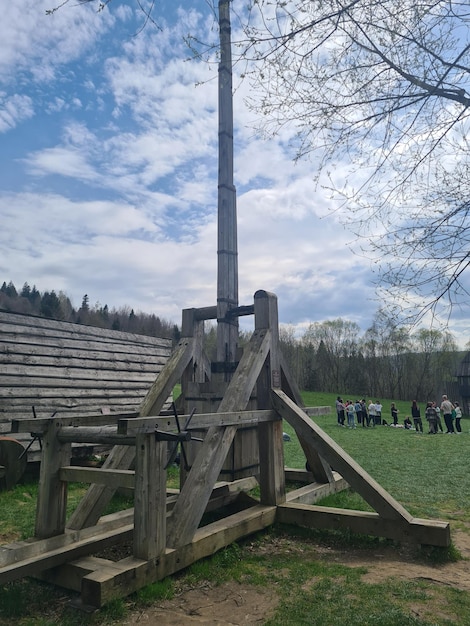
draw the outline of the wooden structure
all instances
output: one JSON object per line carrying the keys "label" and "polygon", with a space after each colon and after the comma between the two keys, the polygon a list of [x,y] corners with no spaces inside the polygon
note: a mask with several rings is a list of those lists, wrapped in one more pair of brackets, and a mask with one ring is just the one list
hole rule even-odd
{"label": "wooden structure", "polygon": [[[34,539],[0,547],[0,584],[25,575],[39,575],[48,580],[80,591],[82,606],[100,607],[114,598],[134,591],[277,521],[298,524],[309,527],[348,528],[355,532],[447,547],[451,541],[448,522],[415,519],[308,417],[285,367],[279,347],[276,297],[260,290],[254,298],[255,329],[215,413],[194,415],[188,427],[180,429],[173,416],[158,416],[169,392],[180,379],[184,386],[206,367],[200,340],[200,325],[214,313],[213,309],[192,309],[184,313],[186,332],[141,404],[139,417],[119,419],[117,425],[104,424],[104,415],[97,416],[92,420],[78,416],[42,418],[34,421],[34,427],[41,431],[44,441]],[[217,481],[237,429],[253,425],[257,428],[259,447],[259,474],[229,483]],[[186,443],[194,430],[207,432],[191,466],[183,473],[181,490],[175,492],[166,490],[166,464],[168,440]],[[307,483],[299,489],[287,493],[283,456],[283,418],[296,430],[312,472],[296,472],[295,478],[306,477]],[[82,441],[116,444],[102,469],[70,467],[71,443]],[[345,487],[347,483],[369,503],[375,512],[350,511],[321,507],[314,504],[318,498]],[[134,488],[134,509],[103,517],[104,507],[119,486]],[[71,481],[90,482],[90,489],[67,521],[66,516],[67,484]],[[95,556],[105,547],[124,540],[132,540],[132,554],[116,562]],[[205,525],[201,524],[205,512],[229,503],[236,507],[236,512],[219,513],[219,520]],[[255,500],[244,492],[259,483],[260,498]],[[20,420],[14,424],[18,429],[29,430],[32,424]],[[245,410],[255,395],[257,408]],[[135,470],[129,470],[135,459]]]}
{"label": "wooden structure", "polygon": [[[31,419],[34,411],[37,418],[68,414],[81,415],[104,413],[136,413],[149,388],[171,354],[171,340],[151,337],[8,312],[0,310],[0,436],[10,436],[12,419]],[[40,461],[40,449],[37,441],[28,450],[28,461]],[[16,436],[24,446],[30,445],[31,436],[28,432]]]}
{"label": "wooden structure", "polygon": [[457,400],[460,402],[463,413],[467,415],[470,414],[470,352],[467,352],[459,364],[456,375],[457,382],[455,383],[447,384],[444,392],[453,400]]}
{"label": "wooden structure", "polygon": [[[0,547],[0,584],[25,575],[37,575],[81,592],[81,605],[97,607],[167,576],[237,540],[279,521],[315,528],[348,528],[355,532],[438,546],[450,545],[449,523],[414,518],[309,418],[284,361],[279,345],[277,297],[265,291],[256,292],[252,306],[238,307],[235,192],[233,182],[229,0],[220,0],[221,62],[219,69],[219,87],[226,92],[219,100],[225,104],[219,127],[220,149],[219,180],[219,229],[217,306],[183,311],[182,338],[143,399],[137,417],[115,416],[113,424],[102,415],[54,417],[14,422],[17,431],[39,431],[44,441],[34,539]],[[70,467],[71,445],[82,442],[115,445],[101,469]],[[316,500],[349,485],[365,499],[374,512],[349,511],[317,506]],[[297,433],[310,471],[284,470],[282,420],[289,422]],[[180,490],[170,491],[166,487],[167,442],[192,448],[181,467]],[[107,504],[118,487],[134,489],[134,509],[111,515],[103,515]],[[204,321],[215,319],[218,324],[217,362],[210,363],[203,351]],[[66,516],[67,484],[72,481],[89,482],[91,487],[68,520]],[[239,316],[254,315],[254,332],[241,355],[237,346]],[[132,554],[116,562],[97,556],[106,546],[131,540]],[[160,415],[172,388],[180,381],[182,390],[177,417]],[[240,477],[234,469],[230,481],[221,481],[228,457],[236,457],[238,448],[245,463]],[[285,483],[291,477],[306,484],[290,492]],[[205,513],[218,509],[218,520],[206,523]],[[254,485],[259,486],[259,499],[248,493]],[[190,441],[196,432],[203,442]]]}

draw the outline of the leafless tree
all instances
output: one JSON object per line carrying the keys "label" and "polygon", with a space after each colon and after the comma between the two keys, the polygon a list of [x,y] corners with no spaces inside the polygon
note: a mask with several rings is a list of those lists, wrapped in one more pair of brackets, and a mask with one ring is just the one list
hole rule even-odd
{"label": "leafless tree", "polygon": [[[470,251],[468,212],[470,205],[468,143],[470,92],[470,8],[467,2],[429,0],[232,0],[234,58],[252,83],[250,105],[260,113],[259,131],[271,136],[288,128],[294,158],[312,158],[319,183],[332,191],[331,207],[358,237],[354,250],[369,254],[376,262],[379,288],[403,309],[422,315],[427,311],[450,311],[455,303],[468,304],[470,285],[467,273]],[[214,42],[198,42],[196,37],[188,39],[200,57],[212,54],[218,43],[214,33]],[[141,6],[147,23],[160,11],[158,0],[143,4],[138,0],[128,0]],[[215,16],[218,0],[205,0]],[[94,0],[99,9],[108,5],[110,0]]]}
{"label": "leafless tree", "polygon": [[285,2],[253,0],[249,22],[244,25],[246,44],[244,54],[257,62],[250,79],[262,99],[252,98],[252,105],[262,114],[261,129],[268,134],[277,133],[286,126],[295,127],[294,144],[296,159],[308,156],[316,163],[319,182],[334,191],[333,207],[362,240],[362,248],[378,262],[378,283],[403,307],[419,312],[468,301],[468,279],[465,274],[469,263],[469,148],[470,8],[467,2],[445,2],[434,0],[296,0]]}

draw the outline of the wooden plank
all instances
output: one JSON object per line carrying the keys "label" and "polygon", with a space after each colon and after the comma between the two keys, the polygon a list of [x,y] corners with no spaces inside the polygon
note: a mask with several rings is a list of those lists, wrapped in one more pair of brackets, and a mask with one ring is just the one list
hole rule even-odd
{"label": "wooden plank", "polygon": [[167,345],[160,343],[153,345],[126,340],[120,341],[117,337],[101,342],[92,338],[76,337],[63,337],[32,335],[26,332],[10,335],[1,328],[0,339],[1,352],[5,353],[12,352],[25,352],[27,345],[31,349],[30,355],[55,356],[76,353],[80,353],[87,358],[108,359],[111,354],[121,359],[132,350],[133,346],[135,352],[152,355],[156,353],[161,356],[170,350],[171,342],[167,340]]}
{"label": "wooden plank", "polygon": [[60,467],[59,474],[60,480],[68,482],[76,482],[105,485],[116,489],[119,488],[134,489],[135,480],[133,470],[125,470],[81,467],[73,466]]}
{"label": "wooden plank", "polygon": [[144,372],[156,366],[162,367],[170,353],[170,347],[163,349],[158,349],[151,347],[139,348],[130,344],[123,346],[122,352],[113,352],[112,347],[107,350],[91,350],[82,351],[78,349],[54,349],[44,348],[41,353],[38,347],[33,346],[25,341],[24,343],[16,343],[9,345],[7,350],[1,334],[0,335],[0,363],[6,367],[6,372],[13,374],[22,374],[25,368],[42,369],[48,371],[63,368],[66,361],[67,367],[86,370],[105,367],[110,370],[120,369],[125,366],[132,371],[140,371]]}
{"label": "wooden plank", "polygon": [[285,467],[285,472],[286,480],[292,482],[297,482],[309,484],[315,482],[313,474],[305,469],[299,469],[295,468]]}
{"label": "wooden plank", "polygon": [[[110,415],[118,413],[131,413],[136,412],[138,405],[134,399],[124,398],[114,399],[112,405],[105,401],[101,402],[100,399],[93,398],[91,402],[87,402],[87,398],[82,398],[80,403],[76,402],[71,399],[52,402],[47,399],[35,398],[34,401],[35,410],[38,417],[49,417],[55,412],[62,416],[68,413],[72,413],[75,415],[86,415],[100,411],[107,410]],[[0,406],[0,415],[2,420],[8,422],[12,419],[28,419],[31,415],[31,410],[32,404],[21,398],[10,399],[8,405]]]}
{"label": "wooden plank", "polygon": [[193,357],[194,342],[192,338],[183,338],[178,344],[173,353],[158,376],[145,397],[140,406],[139,413],[141,416],[158,415],[165,402],[175,385],[180,379],[185,369]]}
{"label": "wooden plank", "polygon": [[[272,409],[266,410],[258,410],[236,411],[217,413],[208,413],[194,414],[187,430],[203,430],[213,426],[230,426],[234,425],[238,427],[254,426],[261,422],[280,420],[279,415]],[[154,432],[157,427],[159,431],[168,432],[177,432],[176,419],[172,416],[162,417],[149,416],[151,417],[125,418],[119,420],[118,429],[118,434],[134,435],[140,432]],[[190,415],[179,415],[180,424],[184,424]]]}
{"label": "wooden plank", "polygon": [[137,345],[166,345],[171,344],[171,340],[166,338],[101,328],[97,327],[27,315],[20,316],[13,313],[2,311],[0,315],[0,324],[4,335],[12,334],[15,338],[24,335],[44,337],[74,338],[80,340],[84,338],[90,339],[96,342],[111,343],[119,342],[124,343],[133,343]]}
{"label": "wooden plank", "polygon": [[293,503],[312,504],[320,499],[337,492],[345,490],[349,487],[348,483],[338,474],[335,471],[334,476],[334,480],[330,483],[312,483],[287,493],[286,502]]}
{"label": "wooden plank", "polygon": [[273,405],[279,412],[294,428],[299,436],[304,438],[311,446],[316,448],[321,456],[345,478],[354,490],[360,494],[370,505],[377,512],[383,517],[389,519],[410,521],[413,517],[355,461],[330,437],[316,424],[290,399],[281,390],[272,389]]}
{"label": "wooden plank", "polygon": [[[199,524],[236,432],[236,427],[214,427],[209,429],[182,489],[171,518],[171,527],[168,533],[167,545],[171,547],[178,547],[190,542]],[[221,413],[238,410],[245,408],[269,351],[271,336],[270,331],[254,331],[249,344],[245,349],[239,364],[230,382],[225,395],[219,407]]]}
{"label": "wooden plank", "polygon": [[71,365],[65,357],[61,366],[32,365],[24,362],[20,365],[12,365],[12,362],[0,364],[8,368],[8,371],[1,375],[1,382],[11,388],[24,387],[26,377],[39,387],[64,386],[70,386],[71,382],[76,382],[81,386],[94,388],[99,384],[104,383],[111,389],[119,382],[131,386],[142,386],[142,381],[153,380],[163,366],[163,363],[148,363],[145,367],[131,366],[126,362],[89,362],[82,361],[80,365]]}
{"label": "wooden plank", "polygon": [[[131,419],[137,417],[137,412],[115,413],[98,413],[92,412],[83,415],[72,413],[66,415],[58,414],[54,419],[59,420],[62,427],[101,426],[106,426],[112,424],[117,424],[120,419]],[[51,417],[45,418],[25,418],[12,420],[12,432],[45,432],[50,424]]]}
{"label": "wooden plank", "polygon": [[35,577],[41,580],[60,587],[77,592],[80,592],[83,577],[95,571],[113,567],[113,562],[108,559],[101,558],[93,556],[84,556],[75,560],[35,574]]}
{"label": "wooden plank", "polygon": [[341,509],[311,505],[288,503],[278,507],[276,521],[288,524],[294,524],[310,528],[347,529],[355,533],[388,538],[403,542],[409,542],[444,547],[448,547],[451,542],[449,523],[437,520],[424,520],[412,517],[409,521],[387,519],[383,518],[376,513]]}
{"label": "wooden plank", "polygon": [[26,576],[31,576],[44,570],[52,568],[71,560],[87,554],[91,551],[99,551],[132,538],[133,530],[133,525],[132,523],[111,531],[85,538],[46,552],[42,551],[38,554],[29,558],[16,562],[5,565],[0,568],[0,584],[4,584],[13,580]]}
{"label": "wooden plank", "polygon": [[108,515],[102,517],[96,526],[78,531],[71,531],[66,529],[63,534],[54,536],[44,539],[38,539],[32,538],[21,541],[16,541],[6,545],[0,546],[0,569],[6,566],[43,555],[47,555],[50,551],[62,550],[66,552],[71,544],[96,537],[98,540],[103,533],[108,533],[114,530],[120,532],[122,527],[133,523],[133,509],[128,509]]}
{"label": "wooden plank", "polygon": [[6,387],[2,389],[3,399],[7,403],[12,399],[16,397],[21,397],[26,403],[29,399],[29,406],[31,406],[37,398],[49,401],[50,403],[63,401],[64,399],[71,400],[78,403],[85,400],[90,404],[92,400],[95,404],[112,404],[115,400],[126,399],[133,399],[138,403],[143,394],[143,388],[126,388],[125,383],[122,383],[121,388],[111,389],[107,389],[103,387],[95,388],[81,388],[72,386],[62,389],[57,387],[51,388],[33,388],[25,387],[18,393],[13,389]]}
{"label": "wooden plank", "polygon": [[63,427],[58,435],[61,442],[78,443],[83,443],[111,445],[135,445],[135,436],[121,435],[117,433],[117,426],[80,426],[76,427]]}

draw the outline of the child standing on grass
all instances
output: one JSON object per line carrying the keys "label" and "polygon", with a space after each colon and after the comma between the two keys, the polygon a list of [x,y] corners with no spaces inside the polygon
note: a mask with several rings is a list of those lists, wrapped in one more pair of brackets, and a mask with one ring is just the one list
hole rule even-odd
{"label": "child standing on grass", "polygon": [[427,405],[426,412],[425,416],[428,422],[429,426],[429,434],[437,434],[438,416],[434,403],[428,401]]}
{"label": "child standing on grass", "polygon": [[348,428],[356,428],[355,415],[356,415],[354,403],[351,402],[346,406],[348,423]]}
{"label": "child standing on grass", "polygon": [[398,414],[399,410],[397,408],[395,403],[392,403],[391,406],[391,416],[393,420],[393,426],[397,426],[398,424]]}
{"label": "child standing on grass", "polygon": [[460,406],[458,402],[454,402],[455,418],[455,427],[457,434],[461,434],[462,430],[460,421],[462,417],[462,411]]}

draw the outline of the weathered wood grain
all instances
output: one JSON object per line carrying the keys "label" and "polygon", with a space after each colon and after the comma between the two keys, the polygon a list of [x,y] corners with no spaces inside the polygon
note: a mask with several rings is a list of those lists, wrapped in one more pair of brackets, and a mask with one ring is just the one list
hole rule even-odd
{"label": "weathered wood grain", "polygon": [[292,503],[287,503],[277,508],[276,520],[281,523],[294,524],[310,528],[325,528],[339,530],[347,529],[355,533],[389,538],[402,542],[447,547],[451,544],[450,527],[449,522],[411,518],[407,520],[386,519],[374,512],[357,511]]}

